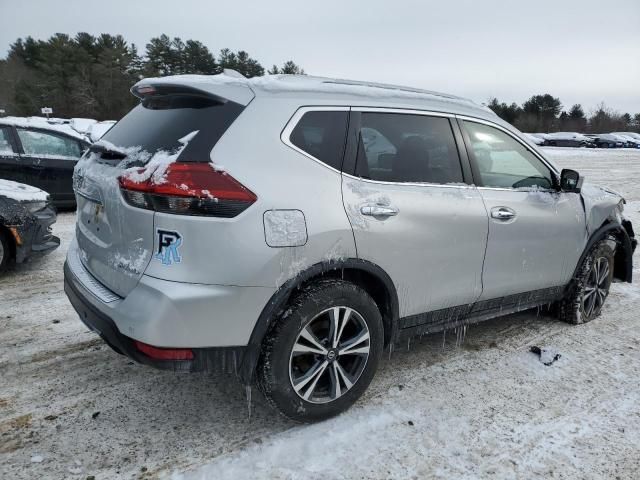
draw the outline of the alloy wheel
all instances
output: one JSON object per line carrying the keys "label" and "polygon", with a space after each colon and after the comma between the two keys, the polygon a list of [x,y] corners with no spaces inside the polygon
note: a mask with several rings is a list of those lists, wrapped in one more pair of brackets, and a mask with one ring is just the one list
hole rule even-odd
{"label": "alloy wheel", "polygon": [[600,311],[609,292],[610,283],[609,279],[610,269],[609,260],[605,257],[597,257],[594,261],[587,278],[585,285],[581,303],[583,313],[587,318],[591,318]]}
{"label": "alloy wheel", "polygon": [[294,342],[289,361],[289,373],[291,384],[294,390],[303,400],[313,403],[327,403],[335,400],[347,393],[356,383],[364,370],[370,353],[370,331],[364,319],[357,311],[345,306],[337,306],[322,311],[306,324]]}

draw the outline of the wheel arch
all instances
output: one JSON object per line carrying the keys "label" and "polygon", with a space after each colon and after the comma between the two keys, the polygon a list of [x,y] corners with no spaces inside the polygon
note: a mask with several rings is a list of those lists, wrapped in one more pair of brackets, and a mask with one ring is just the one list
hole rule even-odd
{"label": "wheel arch", "polygon": [[399,312],[398,298],[396,289],[389,275],[379,266],[371,262],[355,258],[342,259],[342,260],[322,262],[313,265],[286,282],[275,292],[263,309],[253,330],[244,354],[238,374],[243,383],[250,384],[253,379],[260,354],[263,340],[273,323],[284,310],[291,297],[299,290],[319,279],[334,278],[349,281],[366,290],[372,297],[380,310],[383,319],[385,347],[395,341],[397,336]]}
{"label": "wheel arch", "polygon": [[625,282],[631,283],[633,266],[632,261],[633,249],[633,245],[627,229],[623,224],[616,221],[607,220],[591,235],[581,255],[572,275],[572,282],[576,277],[581,266],[592,247],[599,241],[610,235],[614,237],[618,245],[616,249],[614,260],[614,277]]}

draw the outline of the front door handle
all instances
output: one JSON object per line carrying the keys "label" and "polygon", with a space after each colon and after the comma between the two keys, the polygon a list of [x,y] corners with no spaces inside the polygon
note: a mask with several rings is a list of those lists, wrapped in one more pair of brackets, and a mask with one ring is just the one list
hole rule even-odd
{"label": "front door handle", "polygon": [[361,213],[364,215],[378,217],[388,217],[398,215],[399,209],[387,206],[375,205],[363,205],[360,209]]}
{"label": "front door handle", "polygon": [[506,207],[495,207],[491,209],[491,217],[495,219],[506,221],[506,220],[510,220],[516,217],[516,213],[513,209]]}

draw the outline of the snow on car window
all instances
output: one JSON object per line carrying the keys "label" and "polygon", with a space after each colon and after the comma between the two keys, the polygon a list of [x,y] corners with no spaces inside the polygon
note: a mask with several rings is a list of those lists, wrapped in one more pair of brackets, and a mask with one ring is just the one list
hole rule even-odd
{"label": "snow on car window", "polygon": [[82,152],[79,143],[72,139],[37,131],[25,130],[21,128],[17,129],[25,154],[31,155],[63,157],[76,158],[80,158]]}

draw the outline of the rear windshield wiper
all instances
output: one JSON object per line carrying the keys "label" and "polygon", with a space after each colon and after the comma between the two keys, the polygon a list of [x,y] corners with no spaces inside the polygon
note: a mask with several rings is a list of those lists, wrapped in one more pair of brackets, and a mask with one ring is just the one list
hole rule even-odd
{"label": "rear windshield wiper", "polygon": [[110,159],[119,160],[123,159],[127,157],[127,153],[123,150],[108,142],[103,141],[99,140],[99,141],[91,145],[89,150],[93,152],[101,153],[101,157],[104,159]]}

